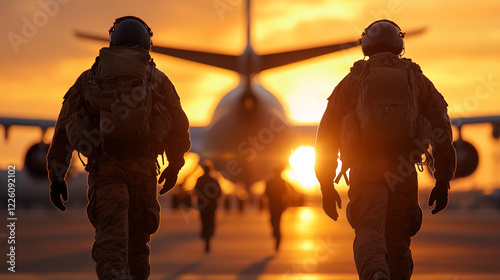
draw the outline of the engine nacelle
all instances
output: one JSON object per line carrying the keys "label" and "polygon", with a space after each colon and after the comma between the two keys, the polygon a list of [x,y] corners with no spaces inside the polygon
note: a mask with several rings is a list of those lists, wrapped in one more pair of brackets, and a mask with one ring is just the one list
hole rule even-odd
{"label": "engine nacelle", "polygon": [[460,139],[452,143],[456,151],[457,161],[457,166],[455,174],[455,178],[466,177],[474,173],[478,166],[479,160],[479,156],[477,151],[473,145],[465,140]]}
{"label": "engine nacelle", "polygon": [[39,178],[43,177],[47,178],[46,157],[49,149],[49,145],[42,142],[32,145],[27,152],[25,159],[25,168],[29,174]]}

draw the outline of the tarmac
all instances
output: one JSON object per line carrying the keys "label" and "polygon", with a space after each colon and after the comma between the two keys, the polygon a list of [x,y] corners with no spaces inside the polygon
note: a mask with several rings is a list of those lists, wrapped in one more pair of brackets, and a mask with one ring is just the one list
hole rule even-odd
{"label": "tarmac", "polygon": [[[163,208],[160,229],[151,239],[151,275],[149,279],[156,280],[323,280],[345,280],[358,279],[353,259],[352,246],[354,234],[346,219],[344,210],[340,210],[340,218],[338,222],[331,221],[317,204],[304,207],[287,208],[282,219],[282,240],[279,252],[275,251],[268,211],[252,207],[242,211],[217,209],[216,230],[209,253],[204,253],[204,244],[199,235],[200,225],[198,210],[192,208],[172,209]],[[0,252],[3,260],[0,273],[0,279],[18,280],[82,280],[97,279],[90,253],[93,240],[93,230],[82,208],[70,209],[64,213],[49,209],[17,210],[14,234],[15,244],[8,244],[12,231],[7,227],[9,220],[4,219],[6,225],[0,232]],[[425,214],[422,230],[412,240],[412,250],[415,266],[413,279],[428,280],[500,280],[500,211],[492,209],[460,210],[448,210],[432,216],[428,207],[423,207]],[[11,246],[15,248],[15,273],[8,270],[12,265],[8,263]]]}

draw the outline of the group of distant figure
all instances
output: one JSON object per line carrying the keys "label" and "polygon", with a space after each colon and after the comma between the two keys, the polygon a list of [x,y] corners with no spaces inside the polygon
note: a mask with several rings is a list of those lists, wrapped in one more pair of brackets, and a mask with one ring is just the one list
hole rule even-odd
{"label": "group of distant figure", "polygon": [[[195,206],[199,211],[201,226],[200,236],[204,242],[204,249],[207,253],[211,251],[210,241],[214,234],[216,225],[216,211],[218,203],[218,198],[222,196],[222,191],[220,185],[215,177],[211,175],[212,168],[207,164],[202,166],[204,174],[198,178],[193,191],[197,198],[197,202]],[[267,204],[270,217],[270,222],[272,229],[272,235],[275,241],[275,250],[278,251],[281,241],[281,232],[280,227],[281,221],[281,217],[287,206],[287,192],[290,187],[286,181],[281,177],[282,169],[276,168],[270,177],[266,182],[266,186],[264,194],[267,199]]]}

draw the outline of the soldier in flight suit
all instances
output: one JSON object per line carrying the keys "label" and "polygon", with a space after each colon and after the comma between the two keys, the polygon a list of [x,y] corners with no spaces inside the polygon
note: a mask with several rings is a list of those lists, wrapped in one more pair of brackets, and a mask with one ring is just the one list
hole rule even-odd
{"label": "soldier in flight suit", "polygon": [[[400,280],[410,279],[413,268],[413,263],[410,248],[410,238],[419,231],[422,220],[422,214],[418,201],[417,193],[418,189],[417,174],[413,162],[406,162],[412,154],[412,150],[400,150],[396,147],[387,147],[372,145],[367,149],[368,140],[358,147],[359,155],[350,165],[350,186],[348,194],[350,201],[347,207],[347,217],[356,234],[353,246],[356,266],[361,280],[395,279]],[[436,183],[430,194],[429,205],[436,203],[432,213],[436,213],[447,207],[449,182],[454,176],[456,161],[455,151],[452,145],[452,132],[446,102],[428,78],[424,76],[419,66],[410,60],[399,57],[404,48],[403,38],[404,34],[396,24],[387,20],[380,20],[371,24],[362,35],[361,42],[363,52],[369,59],[356,62],[349,73],[336,87],[328,100],[328,105],[318,128],[315,152],[316,156],[315,170],[322,189],[324,212],[334,220],[338,219],[337,206],[341,209],[341,199],[333,184],[336,177],[337,157],[340,148],[342,162],[344,166],[342,147],[342,124],[350,108],[355,108],[360,96],[360,77],[365,66],[371,63],[380,62],[389,65],[403,65],[403,69],[410,69],[414,74],[414,83],[418,89],[418,112],[430,121]],[[353,126],[347,127],[347,131],[354,130]],[[369,71],[377,71],[373,66]],[[365,132],[361,129],[361,136]]]}
{"label": "soldier in flight suit", "polygon": [[[173,85],[164,73],[157,69],[149,54],[152,33],[150,28],[139,18],[129,16],[117,19],[110,31],[110,47],[101,49],[101,54],[113,55],[116,68],[108,67],[109,73],[124,71],[137,74],[142,71],[124,63],[126,57],[140,57],[146,78],[150,82],[154,93],[152,106],[159,109],[160,122],[171,121],[171,129],[167,132],[165,127],[151,125],[153,129],[159,130],[159,135],[165,135],[161,140],[146,137],[139,140],[114,139],[111,145],[107,145],[101,136],[88,139],[96,145],[91,147],[86,168],[88,172],[88,201],[87,212],[88,218],[95,230],[95,240],[92,250],[92,256],[96,263],[96,271],[99,279],[148,279],[150,272],[150,237],[158,230],[160,218],[160,206],[157,199],[157,177],[159,173],[158,154],[165,152],[169,163],[168,167],[162,172],[158,183],[165,183],[160,191],[160,196],[175,186],[179,170],[184,164],[184,154],[190,149],[189,122],[181,106],[179,97]],[[50,197],[53,205],[62,211],[67,210],[63,202],[68,200],[67,185],[65,181],[73,150],[78,148],[70,144],[72,127],[66,125],[74,112],[81,109],[83,103],[79,101],[89,84],[95,79],[101,79],[100,72],[94,76],[91,70],[84,71],[66,94],[56,125],[47,160],[48,175],[51,182]],[[92,136],[99,130],[99,121],[91,123],[95,126],[80,132]],[[90,112],[97,113],[90,116],[99,118],[99,111],[95,112],[91,107]],[[100,71],[108,66],[100,63]],[[101,114],[101,127],[105,120]],[[81,140],[80,146],[86,143]],[[100,61],[106,61],[103,56]],[[124,86],[127,81],[121,81]],[[118,54],[125,54],[122,58]]]}

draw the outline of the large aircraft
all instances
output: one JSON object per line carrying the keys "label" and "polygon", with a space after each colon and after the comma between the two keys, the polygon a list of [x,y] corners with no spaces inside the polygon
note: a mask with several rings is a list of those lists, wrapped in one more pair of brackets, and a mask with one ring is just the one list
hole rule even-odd
{"label": "large aircraft", "polygon": [[[211,160],[218,171],[231,182],[243,184],[247,189],[253,184],[265,178],[273,168],[286,166],[292,151],[301,146],[313,146],[317,126],[292,126],[289,121],[279,100],[259,84],[258,75],[262,71],[327,54],[353,48],[359,45],[357,41],[350,41],[312,48],[260,55],[253,51],[251,40],[250,0],[246,7],[246,34],[247,44],[241,55],[230,55],[172,48],[153,45],[150,51],[237,72],[240,77],[239,85],[223,97],[215,109],[209,125],[205,127],[191,127],[192,151],[200,156],[200,161]],[[458,166],[456,177],[464,177],[473,173],[478,166],[478,154],[473,145],[462,139],[460,132],[459,137],[455,144],[457,150]],[[42,141],[29,148],[25,160],[26,171],[31,175],[46,180],[45,161],[48,145]],[[42,135],[46,133],[47,129],[55,125],[56,121],[0,117],[0,122],[5,128],[7,139],[10,126],[35,126],[42,128]],[[492,123],[495,129],[494,136],[498,138],[498,128],[500,124],[500,116],[485,116],[487,117],[453,119],[451,123],[460,129],[463,125],[475,123]],[[78,37],[108,42],[108,38],[83,32],[75,32]],[[424,28],[407,32],[407,36],[424,33]]]}

